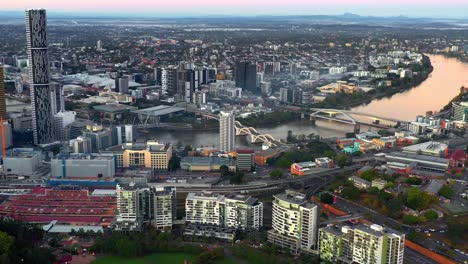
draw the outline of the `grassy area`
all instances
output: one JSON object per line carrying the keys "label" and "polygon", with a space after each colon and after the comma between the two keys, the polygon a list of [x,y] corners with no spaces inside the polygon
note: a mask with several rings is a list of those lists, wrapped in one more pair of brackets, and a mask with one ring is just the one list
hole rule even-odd
{"label": "grassy area", "polygon": [[[92,262],[92,264],[170,264],[183,264],[185,260],[193,261],[196,257],[196,255],[183,253],[157,253],[155,254],[149,255],[145,257],[135,258],[128,258],[117,256],[106,256],[99,258]],[[231,259],[224,259],[222,260],[218,260],[213,263],[215,264],[239,264]]]}

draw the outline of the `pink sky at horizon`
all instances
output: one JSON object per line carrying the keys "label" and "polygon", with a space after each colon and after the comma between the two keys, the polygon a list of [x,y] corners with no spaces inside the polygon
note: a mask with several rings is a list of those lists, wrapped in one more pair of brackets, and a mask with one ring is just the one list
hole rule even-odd
{"label": "pink sky at horizon", "polygon": [[17,10],[40,7],[55,10],[68,10],[77,8],[92,9],[104,9],[117,10],[154,8],[167,9],[172,9],[192,7],[197,8],[210,6],[211,7],[245,8],[255,6],[261,6],[269,9],[281,7],[305,7],[336,6],[336,7],[360,5],[373,6],[396,6],[400,5],[404,8],[405,5],[429,5],[436,6],[459,5],[468,5],[468,0],[367,0],[280,0],[231,0],[231,2],[215,0],[74,0],[70,1],[60,0],[2,0],[0,4],[0,9]]}

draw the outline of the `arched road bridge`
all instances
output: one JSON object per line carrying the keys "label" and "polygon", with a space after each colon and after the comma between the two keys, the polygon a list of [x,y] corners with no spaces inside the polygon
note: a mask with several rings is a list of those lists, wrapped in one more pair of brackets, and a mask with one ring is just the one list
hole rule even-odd
{"label": "arched road bridge", "polygon": [[[255,128],[242,125],[239,121],[235,121],[235,126],[236,136],[249,136],[252,144],[253,143],[262,142],[266,144],[270,147],[276,147],[280,146],[284,144],[274,138],[272,135],[268,134],[263,134],[257,131]],[[199,112],[197,113],[207,118],[213,119],[215,120],[219,120],[218,116],[214,114],[203,112]]]}

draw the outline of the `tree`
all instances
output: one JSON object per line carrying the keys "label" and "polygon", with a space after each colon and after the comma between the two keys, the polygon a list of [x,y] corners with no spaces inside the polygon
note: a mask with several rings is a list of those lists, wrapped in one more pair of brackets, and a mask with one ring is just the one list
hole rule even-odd
{"label": "tree", "polygon": [[348,161],[348,157],[344,154],[341,154],[336,157],[336,164],[341,168],[342,168],[347,165]]}
{"label": "tree", "polygon": [[243,182],[244,176],[245,176],[243,172],[239,171],[236,171],[238,172],[232,174],[230,180],[231,183],[235,184],[239,184]]}
{"label": "tree", "polygon": [[168,168],[171,171],[177,171],[175,170],[180,169],[180,163],[181,159],[178,157],[174,155],[174,157],[173,155],[169,161]]}
{"label": "tree", "polygon": [[407,192],[406,205],[411,208],[417,210],[422,210],[426,209],[429,205],[434,203],[438,200],[435,197],[424,192],[415,187],[411,187]]}
{"label": "tree", "polygon": [[403,222],[407,224],[417,224],[421,222],[421,219],[419,217],[411,215],[405,215],[403,218]]}
{"label": "tree", "polygon": [[438,218],[438,214],[436,212],[432,210],[429,210],[424,213],[424,218],[425,216],[426,220],[430,220],[428,221],[434,220]]}
{"label": "tree", "polygon": [[273,179],[279,179],[283,177],[283,172],[281,170],[275,169],[276,170],[272,170],[270,174],[270,177]]}
{"label": "tree", "polygon": [[330,150],[325,150],[322,155],[331,159],[334,159],[336,157],[336,153],[334,151]]}
{"label": "tree", "polygon": [[220,166],[220,171],[221,177],[224,177],[229,176],[230,171],[229,170],[228,166],[224,165]]}
{"label": "tree", "polygon": [[290,167],[293,162],[289,159],[288,158],[283,156],[284,157],[280,157],[276,162],[276,166],[286,168]]}
{"label": "tree", "polygon": [[354,186],[349,186],[351,187],[346,187],[342,192],[343,196],[349,199],[353,200],[359,197],[360,193],[360,190]]}
{"label": "tree", "polygon": [[320,199],[322,203],[328,204],[332,204],[334,199],[332,195],[328,193],[323,193],[320,195]]}
{"label": "tree", "polygon": [[422,183],[422,179],[417,177],[410,177],[406,179],[406,183],[407,183],[411,185],[420,185]]}
{"label": "tree", "polygon": [[371,187],[370,189],[369,187],[368,193],[372,195],[376,195],[379,194],[379,189],[376,187]]}
{"label": "tree", "polygon": [[11,248],[13,245],[15,240],[13,236],[8,235],[8,233],[0,231],[0,251],[1,259],[4,260],[8,259],[8,257],[10,253]]}
{"label": "tree", "polygon": [[448,199],[449,199],[453,198],[454,194],[455,194],[453,190],[453,189],[446,185],[444,185],[439,191],[439,195],[440,195]]}
{"label": "tree", "polygon": [[372,170],[369,170],[362,172],[361,177],[362,178],[370,182],[371,182],[379,176],[379,175],[376,171]]}

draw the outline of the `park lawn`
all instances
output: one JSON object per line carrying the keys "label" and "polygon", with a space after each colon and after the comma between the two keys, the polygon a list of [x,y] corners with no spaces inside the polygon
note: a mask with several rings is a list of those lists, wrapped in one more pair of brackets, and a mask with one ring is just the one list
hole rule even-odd
{"label": "park lawn", "polygon": [[[127,258],[119,256],[107,256],[101,257],[92,262],[92,264],[183,264],[185,260],[193,261],[197,255],[182,253],[156,253],[148,256],[136,258]],[[214,262],[214,264],[239,264],[235,261],[230,259],[222,259]]]}

